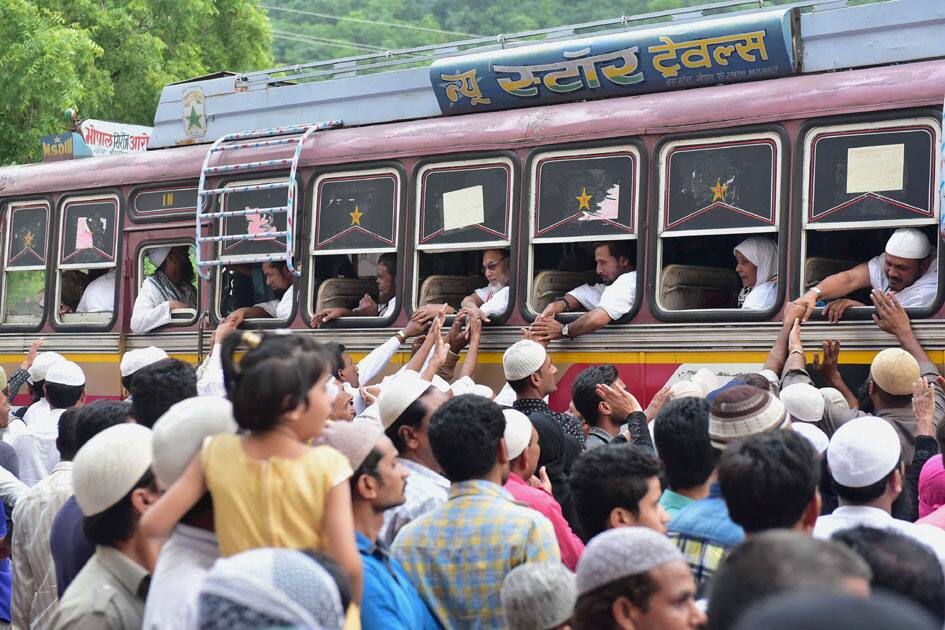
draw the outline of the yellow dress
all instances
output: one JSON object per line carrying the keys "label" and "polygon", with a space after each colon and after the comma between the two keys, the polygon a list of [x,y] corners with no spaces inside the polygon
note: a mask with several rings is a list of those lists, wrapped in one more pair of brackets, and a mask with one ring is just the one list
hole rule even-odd
{"label": "yellow dress", "polygon": [[353,472],[346,457],[327,445],[316,446],[308,455],[293,459],[275,457],[264,460],[254,460],[248,457],[242,447],[240,437],[235,435],[218,435],[207,441],[202,452],[203,472],[213,501],[216,531],[222,556],[228,556],[254,548],[277,547],[325,551],[325,542],[321,533],[327,495],[332,487],[349,479]]}

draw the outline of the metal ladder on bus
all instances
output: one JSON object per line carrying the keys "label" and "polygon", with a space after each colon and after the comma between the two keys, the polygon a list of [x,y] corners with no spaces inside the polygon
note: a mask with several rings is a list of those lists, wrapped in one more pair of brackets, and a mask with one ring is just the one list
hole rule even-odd
{"label": "metal ladder on bus", "polygon": [[[223,266],[227,262],[214,257],[218,243],[226,241],[263,240],[284,237],[286,241],[286,251],[241,259],[245,263],[255,263],[285,261],[289,270],[295,275],[299,275],[293,264],[294,230],[294,218],[293,213],[297,167],[305,141],[316,132],[341,126],[341,121],[325,121],[312,124],[297,125],[233,133],[218,138],[210,147],[203,162],[198,187],[195,242],[197,271],[202,280],[210,280],[209,268]],[[217,234],[213,229],[208,237],[203,235],[203,228],[227,217],[242,216],[259,213],[286,214],[286,229],[282,231],[272,231],[254,234]],[[287,188],[287,200],[284,206],[238,210],[223,210],[222,203],[217,210],[213,201],[227,193],[245,192]],[[275,168],[290,167],[286,180],[264,184],[242,185],[220,188],[206,188],[207,176]],[[224,165],[209,166],[213,156],[222,152],[270,146],[283,145],[290,149],[294,143],[292,157]],[[203,251],[209,245],[211,252],[211,257],[203,257]]]}

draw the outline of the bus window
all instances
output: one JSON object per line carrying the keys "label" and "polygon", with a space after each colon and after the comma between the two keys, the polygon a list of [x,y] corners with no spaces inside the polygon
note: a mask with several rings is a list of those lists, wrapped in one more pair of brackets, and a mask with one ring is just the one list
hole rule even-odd
{"label": "bus window", "polygon": [[801,251],[802,255],[799,295],[804,304],[828,307],[825,315],[835,322],[843,317],[866,317],[871,311],[847,309],[871,305],[869,290],[876,289],[894,292],[902,305],[908,308],[931,308],[938,296],[938,212],[935,175],[940,137],[939,121],[930,117],[819,126],[808,129],[804,136]]}
{"label": "bus window", "polygon": [[397,298],[398,274],[397,241],[402,192],[400,172],[392,167],[320,175],[314,183],[309,279],[309,315],[312,327],[320,327],[330,322],[357,325],[387,325],[397,317],[400,305]]}
{"label": "bus window", "polygon": [[527,308],[533,315],[542,314],[553,316],[569,312],[590,310],[598,306],[605,287],[614,284],[629,293],[622,298],[615,312],[607,311],[615,321],[631,317],[638,306],[636,275],[637,251],[636,219],[640,200],[640,151],[634,144],[588,149],[574,149],[544,152],[532,156],[530,163],[531,182],[528,291]]}
{"label": "bus window", "polygon": [[136,288],[137,292],[131,316],[131,328],[134,333],[145,333],[160,327],[190,325],[196,321],[199,306],[195,248],[191,242],[172,242],[143,246],[139,251],[137,262]]}
{"label": "bus window", "polygon": [[84,325],[107,326],[113,319],[118,291],[117,273],[118,223],[118,198],[112,195],[101,197],[71,197],[66,199],[62,207],[58,255],[55,316],[58,324],[65,325]]}
{"label": "bus window", "polygon": [[515,172],[511,160],[504,158],[487,158],[425,165],[419,170],[417,178],[417,241],[413,281],[414,311],[425,313],[422,318],[432,318],[433,313],[446,303],[448,314],[466,308],[493,322],[505,318],[511,304],[511,269],[510,232]]}
{"label": "bus window", "polygon": [[739,309],[739,318],[766,319],[778,308],[783,288],[784,269],[779,251],[780,208],[782,201],[782,139],[776,132],[765,132],[712,138],[687,138],[664,143],[659,151],[660,188],[654,287],[655,309],[663,318],[673,320],[673,312],[718,309]]}
{"label": "bus window", "polygon": [[[225,211],[241,211],[239,215],[224,217],[219,224],[219,235],[234,238],[215,243],[215,259],[227,263],[216,270],[216,317],[221,320],[225,318],[237,324],[250,320],[285,323],[290,319],[295,307],[294,277],[284,261],[259,262],[267,256],[284,256],[287,245],[288,213],[279,210],[287,205],[288,190],[284,187],[230,192],[222,196],[222,206]],[[263,185],[285,181],[285,178],[236,181],[226,184],[224,188],[252,185]],[[252,235],[253,239],[243,239],[243,235]]]}
{"label": "bus window", "polygon": [[6,234],[4,253],[4,269],[2,283],[1,321],[5,324],[38,325],[42,319],[44,306],[49,205],[44,201],[11,202],[7,207],[5,224]]}

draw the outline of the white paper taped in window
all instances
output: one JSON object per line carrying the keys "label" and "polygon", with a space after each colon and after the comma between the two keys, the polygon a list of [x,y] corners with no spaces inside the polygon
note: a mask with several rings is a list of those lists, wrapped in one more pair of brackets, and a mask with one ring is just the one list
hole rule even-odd
{"label": "white paper taped in window", "polygon": [[483,189],[482,185],[470,187],[443,193],[443,230],[457,229],[482,223],[484,219],[484,208]]}
{"label": "white paper taped in window", "polygon": [[903,189],[904,183],[904,144],[894,144],[852,148],[848,149],[847,168],[847,194],[886,191],[898,191]]}

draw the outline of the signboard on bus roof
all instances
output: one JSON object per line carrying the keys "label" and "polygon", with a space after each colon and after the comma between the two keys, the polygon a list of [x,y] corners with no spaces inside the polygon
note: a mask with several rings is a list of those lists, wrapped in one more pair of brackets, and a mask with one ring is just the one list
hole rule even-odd
{"label": "signboard on bus roof", "polygon": [[431,65],[430,75],[440,108],[444,114],[458,114],[655,92],[723,83],[731,83],[785,76],[797,72],[793,9],[782,9],[676,25],[668,24],[620,33],[443,58]]}

